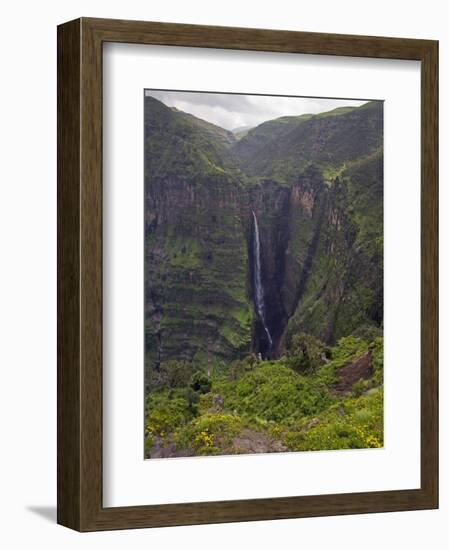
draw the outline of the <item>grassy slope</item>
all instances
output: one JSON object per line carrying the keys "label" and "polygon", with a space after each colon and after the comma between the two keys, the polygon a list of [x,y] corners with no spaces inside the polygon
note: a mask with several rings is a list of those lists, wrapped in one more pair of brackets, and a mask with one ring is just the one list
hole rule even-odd
{"label": "grassy slope", "polygon": [[233,134],[217,126],[197,118],[190,114],[175,110],[168,107],[154,98],[147,96],[145,100],[145,176],[154,178],[176,176],[186,179],[192,179],[198,176],[222,174],[227,170],[231,173],[236,172],[235,166],[230,160],[228,151],[235,141]]}
{"label": "grassy slope", "polygon": [[[382,374],[383,368],[382,339],[378,338],[372,342],[352,337],[342,339],[330,352],[329,359],[311,372],[299,373],[291,368],[293,356],[282,358],[276,361],[261,362],[251,358],[234,364],[227,374],[215,377],[203,391],[193,391],[186,378],[181,381],[186,385],[177,385],[172,379],[172,387],[161,386],[146,398],[146,441],[147,457],[151,457],[151,449],[156,437],[160,446],[175,444],[179,455],[237,454],[242,451],[234,444],[242,434],[251,434],[272,444],[274,450],[292,451],[379,447],[383,445],[383,407]],[[372,358],[372,372],[370,378],[355,383],[351,392],[337,396],[332,389],[338,379],[340,368],[370,350]],[[221,403],[217,409],[215,402]]]}
{"label": "grassy slope", "polygon": [[234,145],[233,152],[242,167],[253,175],[274,178],[280,181],[294,181],[311,164],[318,166],[328,178],[335,177],[349,163],[372,152],[382,144],[382,105],[378,102],[371,102],[356,108],[340,108],[329,112],[316,115],[304,115],[297,117],[282,117],[259,125]]}

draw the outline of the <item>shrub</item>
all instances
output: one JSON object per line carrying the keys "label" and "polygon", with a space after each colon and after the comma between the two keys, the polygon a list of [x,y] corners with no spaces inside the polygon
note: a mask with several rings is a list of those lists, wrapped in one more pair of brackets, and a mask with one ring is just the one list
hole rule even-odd
{"label": "shrub", "polygon": [[145,406],[146,411],[145,418],[145,430],[146,434],[152,437],[156,436],[165,437],[172,432],[178,427],[188,422],[193,417],[192,412],[188,401],[180,395],[181,392],[166,391],[147,395]]}
{"label": "shrub", "polygon": [[359,356],[368,351],[368,343],[362,339],[351,336],[343,337],[338,341],[336,346],[331,351],[331,360],[340,366],[352,359]]}
{"label": "shrub", "polygon": [[209,455],[220,454],[224,451],[229,450],[232,444],[233,439],[241,430],[243,426],[242,419],[235,415],[220,413],[218,414],[205,414],[193,420],[187,425],[178,431],[175,437],[175,443],[181,447],[186,448],[191,448],[198,455]]}
{"label": "shrub", "polygon": [[331,403],[332,399],[326,388],[320,384],[315,384],[307,377],[301,376],[289,368],[284,366],[278,362],[264,363],[253,371],[244,375],[234,383],[222,384],[218,391],[223,395],[227,409],[235,412],[246,417],[257,417],[262,420],[274,421],[279,422],[294,418],[312,415],[322,410]]}
{"label": "shrub", "polygon": [[231,363],[229,370],[229,376],[230,380],[236,380],[245,374],[252,371],[257,366],[259,361],[255,355],[251,354],[240,360],[236,360]]}
{"label": "shrub", "polygon": [[190,386],[196,393],[203,394],[208,393],[211,389],[212,384],[210,378],[205,372],[197,371],[192,377],[190,382]]}
{"label": "shrub", "polygon": [[383,383],[383,338],[376,338],[374,342],[370,346],[372,351],[373,375],[374,384],[379,385]]}
{"label": "shrub", "polygon": [[329,348],[317,338],[309,334],[304,333],[295,334],[291,339],[291,343],[287,352],[287,359],[286,364],[298,372],[307,374],[315,371],[321,364],[325,363],[329,355]]}
{"label": "shrub", "polygon": [[359,380],[353,384],[352,389],[352,393],[354,397],[358,397],[360,396],[370,388],[370,381],[362,379]]}
{"label": "shrub", "polygon": [[362,448],[366,446],[362,437],[357,431],[356,428],[347,423],[341,422],[338,422],[323,426],[318,426],[305,433],[301,434],[296,443],[296,447],[300,450],[332,450],[356,448]]}
{"label": "shrub", "polygon": [[187,403],[188,405],[188,409],[194,416],[198,413],[198,409],[200,401],[200,395],[194,391],[192,387],[188,386],[179,390],[180,394]]}
{"label": "shrub", "polygon": [[150,433],[146,433],[144,445],[144,454],[145,458],[151,458],[150,452],[153,444],[154,439],[152,435]]}
{"label": "shrub", "polygon": [[182,362],[173,360],[162,363],[160,367],[160,372],[162,383],[162,385],[172,388],[183,386],[187,386],[192,375],[192,366],[188,363],[184,361]]}
{"label": "shrub", "polygon": [[374,448],[383,446],[383,392],[381,388],[377,388],[360,397],[346,399],[337,406],[331,407],[320,415],[310,428],[307,423],[291,427],[282,438],[284,442],[290,450],[300,451],[319,450],[332,450],[356,448]]}
{"label": "shrub", "polygon": [[157,391],[166,388],[173,388],[187,386],[194,370],[190,363],[183,361],[184,362],[172,360],[161,363],[158,371],[153,367],[147,369],[146,382],[147,391]]}
{"label": "shrub", "polygon": [[382,337],[383,333],[383,329],[376,326],[368,324],[364,324],[358,328],[353,332],[353,336],[359,338],[368,342],[373,342],[377,337]]}

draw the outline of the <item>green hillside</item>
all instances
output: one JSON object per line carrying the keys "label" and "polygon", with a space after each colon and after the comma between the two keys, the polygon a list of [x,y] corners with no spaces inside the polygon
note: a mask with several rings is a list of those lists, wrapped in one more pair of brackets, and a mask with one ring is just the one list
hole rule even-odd
{"label": "green hillside", "polygon": [[381,102],[371,102],[357,108],[340,108],[329,112],[316,115],[304,115],[297,117],[282,117],[262,124],[251,131],[235,145],[233,152],[242,169],[254,175],[268,177],[289,182],[294,179],[310,165],[316,165],[323,171],[338,171],[347,163],[359,158],[382,146],[383,141],[383,122],[382,111],[383,107]]}
{"label": "green hillside", "polygon": [[370,343],[365,340],[352,337],[342,338],[335,347],[326,349],[321,358],[316,352],[324,349],[322,344],[303,335],[299,336],[284,358],[263,362],[249,355],[245,360],[232,362],[224,372],[209,377],[198,373],[193,375],[186,371],[187,364],[167,364],[162,377],[155,381],[146,397],[145,406],[145,458],[151,458],[208,455],[365,448],[383,447],[383,338],[377,338]]}
{"label": "green hillside", "polygon": [[[239,136],[192,115],[169,107],[152,97],[145,97],[145,383],[147,394],[147,456],[163,456],[377,446],[382,444],[382,379],[381,342],[383,323],[383,102],[370,102],[360,107],[342,108],[316,115],[286,116],[265,122]],[[263,286],[263,320],[257,306],[256,281]]]}

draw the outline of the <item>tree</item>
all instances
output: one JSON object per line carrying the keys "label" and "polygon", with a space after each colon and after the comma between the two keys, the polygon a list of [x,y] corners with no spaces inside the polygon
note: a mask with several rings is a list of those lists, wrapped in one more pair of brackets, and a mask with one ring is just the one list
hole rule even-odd
{"label": "tree", "polygon": [[311,335],[302,332],[294,335],[291,339],[291,343],[287,352],[287,365],[291,368],[300,373],[307,374],[315,371],[321,365],[326,362],[329,356],[329,349],[321,340]]}

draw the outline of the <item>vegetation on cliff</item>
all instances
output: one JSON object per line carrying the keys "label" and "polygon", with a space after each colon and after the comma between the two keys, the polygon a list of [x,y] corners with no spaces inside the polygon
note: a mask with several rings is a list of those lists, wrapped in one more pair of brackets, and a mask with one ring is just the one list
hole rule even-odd
{"label": "vegetation on cliff", "polygon": [[[145,162],[145,319],[146,457],[370,447],[382,446],[383,210],[383,103],[371,101],[358,108],[342,108],[322,114],[281,117],[234,133],[166,105],[146,95],[144,112]],[[264,285],[264,327],[254,306],[254,280]],[[259,277],[254,277],[254,249],[259,249]],[[256,218],[261,246],[253,247]],[[273,342],[267,346],[267,329]]]}

